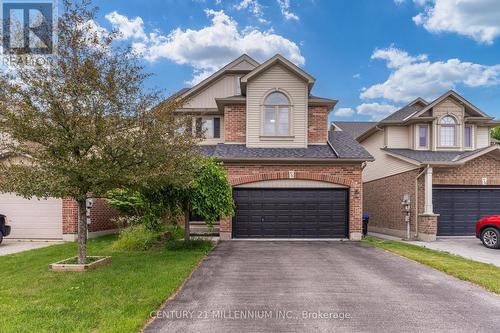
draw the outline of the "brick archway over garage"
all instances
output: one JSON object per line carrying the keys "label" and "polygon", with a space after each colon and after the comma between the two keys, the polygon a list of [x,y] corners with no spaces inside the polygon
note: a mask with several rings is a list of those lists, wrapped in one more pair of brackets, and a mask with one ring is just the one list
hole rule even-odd
{"label": "brick archway over garage", "polygon": [[[362,221],[362,169],[361,164],[256,164],[247,164],[227,163],[224,165],[230,184],[234,186],[269,180],[284,180],[289,179],[321,181],[345,186],[349,188],[349,237],[353,240],[357,240],[361,239]],[[232,234],[232,219],[228,218],[220,221],[220,233],[221,239],[230,239]]]}
{"label": "brick archway over garage", "polygon": [[282,171],[280,172],[276,172],[262,173],[234,178],[230,178],[230,182],[232,186],[236,186],[250,183],[271,180],[297,179],[300,180],[310,180],[321,181],[345,186],[350,187],[353,185],[353,180],[334,175],[326,174],[314,173],[306,171],[290,171],[293,173],[287,172]]}

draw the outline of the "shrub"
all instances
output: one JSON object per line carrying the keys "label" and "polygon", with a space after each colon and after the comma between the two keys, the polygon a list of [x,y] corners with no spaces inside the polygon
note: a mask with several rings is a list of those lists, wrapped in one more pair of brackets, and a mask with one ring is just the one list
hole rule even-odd
{"label": "shrub", "polygon": [[144,225],[140,224],[127,227],[121,231],[118,239],[112,244],[112,248],[116,250],[140,251],[144,251],[149,249],[159,242],[161,239],[161,233],[152,231],[147,229]]}

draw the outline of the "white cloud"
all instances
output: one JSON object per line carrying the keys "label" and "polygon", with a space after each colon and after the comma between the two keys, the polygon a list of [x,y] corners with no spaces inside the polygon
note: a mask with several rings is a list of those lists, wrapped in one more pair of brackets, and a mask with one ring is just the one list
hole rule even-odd
{"label": "white cloud", "polygon": [[240,10],[248,9],[261,23],[268,23],[268,21],[263,17],[264,13],[263,12],[262,7],[258,0],[241,0],[239,3],[234,5],[234,8],[239,11]]}
{"label": "white cloud", "polygon": [[424,54],[416,56],[411,56],[405,51],[396,48],[392,46],[386,49],[376,49],[372,55],[370,59],[378,59],[387,60],[387,68],[396,68],[413,63],[417,61],[425,61],[428,57]]}
{"label": "white cloud", "polygon": [[142,39],[146,39],[146,35],[143,28],[144,23],[141,17],[137,17],[133,19],[129,19],[115,11],[107,14],[105,17],[112,25],[114,29],[118,30],[121,34],[120,38],[123,39],[135,38]]}
{"label": "white cloud", "polygon": [[470,87],[482,87],[500,85],[500,65],[489,66],[462,61],[458,59],[451,59],[444,61],[431,62],[425,55],[412,56],[404,51],[391,47],[384,50],[375,50],[371,59],[382,59],[387,61],[387,67],[392,71],[386,81],[363,89],[360,95],[361,99],[376,99],[380,98],[398,102],[407,102],[417,97],[432,99],[440,95],[447,90],[455,89],[457,85],[464,85]]}
{"label": "white cloud", "polygon": [[354,80],[355,79],[357,79],[361,78],[361,74],[359,73],[357,73],[353,75]]}
{"label": "white cloud", "polygon": [[282,14],[286,20],[294,20],[298,21],[299,19],[299,17],[295,14],[290,11],[290,0],[277,0],[278,3]]}
{"label": "white cloud", "polygon": [[491,44],[496,38],[500,36],[500,1],[496,0],[437,0],[431,1],[419,0],[415,0],[416,3],[424,6],[424,10],[412,19],[417,25],[421,25],[427,30],[434,33],[447,32],[457,33],[461,35],[469,37],[481,43]]}
{"label": "white cloud", "polygon": [[356,112],[361,115],[370,116],[372,120],[376,121],[384,118],[394,112],[398,109],[396,106],[387,104],[371,103],[364,103],[356,107]]}
{"label": "white cloud", "polygon": [[351,108],[340,108],[334,112],[334,116],[335,115],[339,117],[349,117],[353,115],[354,115],[355,111]]}
{"label": "white cloud", "polygon": [[190,83],[194,84],[244,53],[248,54],[259,61],[263,61],[279,53],[297,65],[303,65],[305,61],[297,44],[271,31],[262,31],[256,28],[239,29],[237,22],[222,11],[217,11],[206,9],[206,15],[211,18],[211,24],[198,30],[189,29],[183,30],[179,28],[175,29],[165,36],[158,32],[152,32],[148,34],[145,40],[136,40],[133,44],[134,50],[140,53],[147,60],[151,62],[164,58],[179,64],[191,65],[194,69],[194,77]]}

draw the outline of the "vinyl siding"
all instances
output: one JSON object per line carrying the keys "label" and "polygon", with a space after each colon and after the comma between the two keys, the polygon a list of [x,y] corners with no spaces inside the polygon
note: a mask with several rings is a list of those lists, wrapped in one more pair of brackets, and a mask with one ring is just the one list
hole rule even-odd
{"label": "vinyl siding", "polygon": [[476,147],[477,149],[486,147],[490,145],[490,128],[486,127],[476,127]]}
{"label": "vinyl siding", "polygon": [[[307,104],[308,92],[307,83],[280,65],[275,65],[265,72],[248,82],[247,87],[247,138],[246,142],[248,147],[307,147]],[[262,102],[265,96],[274,89],[280,89],[290,96],[292,105],[291,112],[292,112],[290,121],[292,138],[285,140],[274,139],[270,140],[261,139],[262,115]]]}
{"label": "vinyl siding", "polygon": [[186,108],[217,108],[215,98],[230,97],[240,93],[236,92],[236,75],[225,75],[214,83],[200,92],[196,95],[190,98],[183,107]]}
{"label": "vinyl siding", "polygon": [[386,126],[387,136],[387,148],[410,148],[410,131],[409,127],[405,126]]}
{"label": "vinyl siding", "polygon": [[360,143],[364,146],[364,147],[376,160],[372,162],[368,162],[367,165],[363,171],[363,182],[366,182],[378,179],[397,174],[418,168],[418,167],[388,155],[380,149],[384,147],[384,133],[380,131],[375,133]]}

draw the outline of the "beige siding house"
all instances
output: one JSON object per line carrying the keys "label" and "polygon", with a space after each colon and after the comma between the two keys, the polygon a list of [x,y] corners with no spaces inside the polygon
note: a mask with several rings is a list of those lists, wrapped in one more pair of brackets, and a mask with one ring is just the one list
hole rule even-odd
{"label": "beige siding house", "polygon": [[500,124],[454,91],[449,91],[430,103],[419,98],[379,122],[359,124],[346,122],[334,122],[333,130],[351,133],[376,160],[367,163],[363,173],[364,193],[364,212],[369,214],[371,231],[385,233],[410,239],[433,240],[438,236],[475,236],[475,223],[486,215],[500,215],[500,146],[491,142],[490,130]]}

